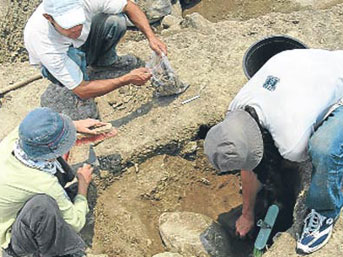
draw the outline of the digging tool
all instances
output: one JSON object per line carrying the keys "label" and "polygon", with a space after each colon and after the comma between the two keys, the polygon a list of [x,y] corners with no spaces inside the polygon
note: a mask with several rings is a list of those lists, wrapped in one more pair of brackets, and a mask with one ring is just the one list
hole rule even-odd
{"label": "digging tool", "polygon": [[0,96],[4,95],[5,94],[10,91],[17,89],[26,85],[34,81],[42,78],[42,76],[41,74],[37,74],[25,80],[14,84],[9,86],[2,89],[0,89]]}
{"label": "digging tool", "polygon": [[259,233],[255,241],[254,248],[254,257],[261,257],[265,249],[274,224],[279,212],[279,208],[278,206],[274,204],[269,207],[266,215],[264,220],[260,219],[257,223],[257,226],[261,228],[260,229]]}
{"label": "digging tool", "polygon": [[198,92],[198,94],[190,98],[185,100],[182,102],[180,103],[183,105],[195,100],[201,97],[200,96],[200,95],[202,91],[202,90],[208,85],[206,84],[202,86]]}

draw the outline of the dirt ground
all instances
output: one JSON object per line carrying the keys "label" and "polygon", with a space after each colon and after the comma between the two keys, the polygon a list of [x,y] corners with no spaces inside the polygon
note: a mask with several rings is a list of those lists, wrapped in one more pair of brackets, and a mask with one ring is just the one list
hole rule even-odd
{"label": "dirt ground", "polygon": [[[216,221],[219,215],[241,204],[240,185],[239,177],[234,175],[216,176],[208,164],[202,153],[201,145],[197,151],[198,155],[195,161],[188,161],[176,156],[159,155],[148,160],[144,163],[128,169],[121,177],[116,179],[101,195],[98,199],[95,215],[96,221],[93,250],[98,253],[104,252],[111,256],[150,256],[164,251],[158,230],[158,219],[163,212],[174,211],[190,211],[207,215]],[[245,243],[245,250],[240,247],[236,252],[234,256],[247,256],[251,250],[251,245]],[[108,203],[111,203],[112,208],[108,208]]]}
{"label": "dirt ground", "polygon": [[182,13],[185,15],[195,12],[197,12],[212,22],[217,22],[223,20],[245,20],[258,17],[273,12],[288,13],[301,10],[314,8],[319,9],[324,9],[341,2],[342,1],[336,0],[317,1],[315,0],[288,0],[284,1],[266,0],[252,0],[248,1],[242,0],[200,0],[192,2],[198,4],[192,4]]}
{"label": "dirt ground", "polygon": [[[216,25],[210,25],[210,30],[191,30],[170,32],[169,36],[165,38],[170,48],[170,59],[183,80],[191,83],[191,87],[175,101],[161,105],[156,102],[152,112],[121,128],[119,137],[96,148],[98,154],[105,155],[117,148],[129,159],[131,152],[137,152],[132,166],[123,170],[123,174],[114,176],[110,170],[103,169],[95,178],[98,192],[98,199],[95,211],[95,228],[93,242],[93,250],[98,253],[105,253],[111,256],[150,256],[164,250],[157,228],[158,217],[162,212],[178,210],[192,211],[205,214],[217,221],[218,216],[241,204],[239,177],[233,175],[220,177],[215,175],[203,155],[202,141],[193,138],[199,128],[199,124],[212,124],[222,118],[228,103],[246,80],[241,69],[242,56],[249,45],[261,37],[272,34],[287,34],[300,39],[311,46],[332,49],[342,48],[343,31],[341,19],[343,11],[343,6],[326,12],[299,12],[292,15],[273,13],[266,17],[249,20],[247,22],[229,21]],[[48,81],[41,79],[0,98],[0,117],[1,123],[0,140],[12,129],[19,124],[20,120],[31,110],[39,105],[39,98],[48,85]],[[130,86],[99,99],[104,120],[130,117],[131,113],[139,114],[140,106],[151,101],[153,89],[149,86],[141,88]],[[36,74],[39,71],[25,63],[6,63],[0,65],[0,89]],[[167,147],[165,138],[178,145],[187,140],[195,144],[195,160],[187,160],[181,157],[181,153],[177,156],[159,154],[152,157],[151,146],[159,147],[159,140],[163,147]],[[259,15],[263,8],[255,8],[256,1],[233,1],[226,6],[239,10],[225,15],[238,20]],[[342,251],[342,225],[340,222],[329,245],[330,251],[319,252],[316,256],[338,256]],[[272,249],[269,256],[296,256],[294,252],[294,238],[287,238]],[[118,46],[124,52],[134,51],[148,61],[147,41],[131,43],[126,47]],[[209,84],[200,100],[181,108],[180,102],[196,94],[203,82]],[[247,256],[251,246],[237,243],[237,256]],[[262,1],[269,9],[265,12],[274,11],[273,6],[286,4],[286,1]],[[150,151],[143,161],[137,153]],[[252,7],[248,10],[241,9],[249,3]],[[217,0],[220,7],[227,5]],[[203,0],[203,11],[208,8]],[[138,40],[141,35],[131,37]],[[290,11],[281,8],[276,11]],[[295,3],[291,8],[298,8]]]}

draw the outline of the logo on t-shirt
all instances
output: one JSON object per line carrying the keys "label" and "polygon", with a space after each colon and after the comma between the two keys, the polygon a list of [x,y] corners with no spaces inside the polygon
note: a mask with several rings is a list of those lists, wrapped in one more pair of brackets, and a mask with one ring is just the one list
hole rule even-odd
{"label": "logo on t-shirt", "polygon": [[276,88],[277,83],[279,82],[279,78],[272,76],[268,76],[266,80],[263,85],[263,89],[264,88],[270,91],[274,91]]}

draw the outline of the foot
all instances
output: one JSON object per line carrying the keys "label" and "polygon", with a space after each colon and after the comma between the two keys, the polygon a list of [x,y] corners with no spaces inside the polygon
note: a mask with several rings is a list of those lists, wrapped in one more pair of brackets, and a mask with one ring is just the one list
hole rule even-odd
{"label": "foot", "polygon": [[92,70],[96,70],[94,71],[101,70],[107,70],[111,69],[122,70],[131,70],[140,67],[144,66],[144,62],[135,56],[133,55],[127,54],[129,55],[118,56],[117,60],[112,64],[108,66],[92,66]]}
{"label": "foot", "polygon": [[253,229],[254,225],[254,216],[252,215],[244,215],[242,214],[238,219],[236,222],[236,234],[241,238],[245,238],[248,233]]}
{"label": "foot", "polygon": [[316,251],[323,247],[327,243],[331,236],[333,228],[334,223],[336,219],[326,217],[320,214],[313,209],[312,209],[305,219],[304,224],[303,231],[300,238],[297,242],[297,252],[303,254],[308,254]]}

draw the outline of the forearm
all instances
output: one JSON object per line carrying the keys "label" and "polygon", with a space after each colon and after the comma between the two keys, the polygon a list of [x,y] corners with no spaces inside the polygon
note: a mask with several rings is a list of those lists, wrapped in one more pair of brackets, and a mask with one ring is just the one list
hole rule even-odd
{"label": "forearm", "polygon": [[124,7],[124,11],[130,19],[140,31],[142,31],[148,40],[153,37],[155,36],[151,28],[148,20],[146,16],[142,10],[134,3],[129,0],[125,8]]}
{"label": "forearm", "polygon": [[243,206],[242,215],[245,216],[254,216],[254,210],[257,194],[261,188],[261,184],[257,178],[256,174],[254,173],[255,172],[242,170],[241,173],[242,188]]}
{"label": "forearm", "polygon": [[78,186],[78,194],[82,195],[87,198],[88,185],[79,181]]}
{"label": "forearm", "polygon": [[95,97],[104,95],[114,90],[130,83],[130,76],[127,74],[123,76],[118,78],[102,80],[87,81],[83,81],[80,85],[73,90],[74,93],[78,95],[81,99],[86,99],[93,98]]}

